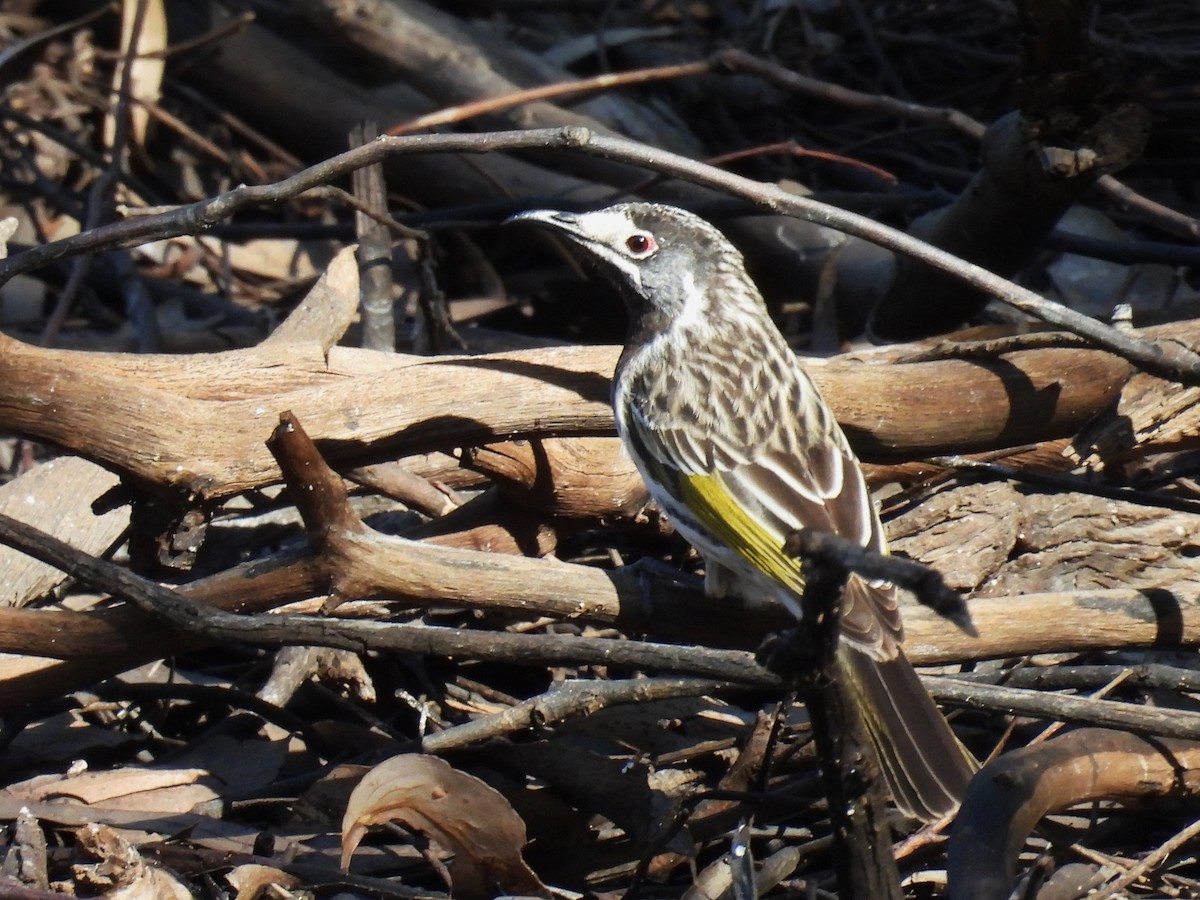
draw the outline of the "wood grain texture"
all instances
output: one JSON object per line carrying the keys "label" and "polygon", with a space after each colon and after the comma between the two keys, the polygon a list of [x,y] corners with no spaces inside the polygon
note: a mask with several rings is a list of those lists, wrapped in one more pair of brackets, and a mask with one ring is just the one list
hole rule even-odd
{"label": "wood grain texture", "polygon": [[[332,461],[359,465],[402,454],[442,450],[514,437],[610,434],[613,428],[607,388],[618,351],[615,347],[563,347],[469,357],[420,357],[335,347],[327,354],[319,343],[271,343],[245,350],[186,356],[141,356],[42,349],[0,336],[0,361],[8,376],[0,384],[0,418],[12,432],[69,448],[145,485],[202,499],[219,499],[280,480],[279,470],[264,445],[281,412],[292,411]],[[967,452],[1070,435],[1115,398],[1130,370],[1124,362],[1099,350],[1040,349],[1010,354],[994,364],[945,360],[898,365],[837,358],[809,366],[861,454],[868,459],[902,459],[942,452]]]}
{"label": "wood grain texture", "polygon": [[976,597],[1014,595],[1022,593],[1082,591],[1122,588],[1152,589],[1200,581],[1200,559],[1194,534],[1195,514],[1084,494],[1016,486],[1005,481],[982,484],[949,485],[888,524],[893,549],[937,568],[956,588],[974,591]]}
{"label": "wood grain texture", "polygon": [[1200,590],[1193,581],[1174,588],[1126,589],[1036,593],[973,600],[968,604],[979,638],[966,635],[928,609],[916,608],[905,609],[906,653],[915,664],[932,665],[1037,654],[1138,647],[1169,647],[1196,646],[1200,641]]}
{"label": "wood grain texture", "polygon": [[[109,472],[85,460],[73,457],[62,457],[41,464],[0,487],[0,511],[71,543],[81,550],[99,556],[108,552],[121,537],[129,523],[129,511],[125,506],[99,515],[93,513],[92,502],[117,485],[117,479]],[[67,576],[60,571],[8,547],[0,545],[0,607],[19,607],[45,594],[66,580]]]}

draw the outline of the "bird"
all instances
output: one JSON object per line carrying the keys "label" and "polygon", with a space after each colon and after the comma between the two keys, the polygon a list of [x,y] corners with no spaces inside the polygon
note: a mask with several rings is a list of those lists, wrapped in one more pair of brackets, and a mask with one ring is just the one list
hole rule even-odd
{"label": "bird", "polygon": [[[617,431],[654,499],[677,531],[704,557],[706,593],[772,597],[800,617],[804,579],[801,562],[784,551],[785,537],[803,526],[828,531],[880,553],[888,552],[885,534],[856,457],[832,411],[774,323],[739,251],[721,231],[699,216],[671,205],[626,201],[585,213],[535,208],[507,220],[550,228],[577,246],[618,289],[629,312],[627,338],[613,377],[612,398]],[[956,812],[977,764],[953,733],[905,656],[897,589],[851,574],[844,589],[835,672],[847,685],[899,810],[910,817],[933,822]]]}

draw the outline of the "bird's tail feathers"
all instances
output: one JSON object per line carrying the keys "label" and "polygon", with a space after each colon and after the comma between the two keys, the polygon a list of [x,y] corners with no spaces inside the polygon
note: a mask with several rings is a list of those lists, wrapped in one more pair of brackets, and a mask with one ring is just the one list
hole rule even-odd
{"label": "bird's tail feathers", "polygon": [[901,812],[924,821],[935,821],[956,812],[978,763],[955,736],[903,653],[888,661],[878,661],[842,641],[839,650],[839,662],[845,669],[855,702],[863,717],[867,732]]}

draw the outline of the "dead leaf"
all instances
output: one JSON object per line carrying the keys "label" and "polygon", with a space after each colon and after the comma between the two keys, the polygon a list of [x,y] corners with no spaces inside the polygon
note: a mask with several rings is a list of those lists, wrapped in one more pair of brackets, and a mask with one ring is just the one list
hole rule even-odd
{"label": "dead leaf", "polygon": [[198,803],[206,802],[216,797],[214,790],[196,783],[209,773],[200,769],[155,769],[125,767],[107,771],[86,771],[62,775],[40,776],[11,786],[4,792],[29,802],[37,802],[69,797],[87,805],[103,805],[109,808],[128,808],[162,812],[186,812]]}
{"label": "dead leaf", "polygon": [[107,900],[192,900],[193,895],[177,877],[168,871],[146,862],[137,849],[116,830],[104,825],[90,824],[79,829],[76,833],[78,847],[81,852],[96,858],[98,862],[92,864],[80,863],[72,867],[76,878],[81,883],[103,891]]}
{"label": "dead leaf", "polygon": [[60,775],[43,775],[12,785],[6,789],[15,797],[22,797],[33,802],[61,797],[72,797],[81,803],[92,804],[108,802],[117,797],[127,797],[131,794],[159,791],[169,788],[195,784],[207,774],[203,769],[150,769],[128,766],[120,769],[111,769],[106,772],[79,772]]}
{"label": "dead leaf", "polygon": [[[149,115],[146,105],[158,102],[166,60],[162,54],[167,45],[167,24],[162,0],[125,0],[122,4],[122,23],[121,46],[122,58],[133,43],[136,55],[128,69],[129,79],[127,89],[134,102],[130,104],[130,143],[138,147],[143,146]],[[111,112],[104,119],[104,142],[111,147],[116,133],[115,119]],[[114,74],[112,99],[110,109],[116,109],[124,66],[118,65]],[[145,7],[140,30],[134,34],[138,8],[143,3]]]}
{"label": "dead leaf", "polygon": [[526,841],[526,825],[501,794],[478,779],[457,770],[439,758],[420,754],[405,754],[391,758],[368,772],[352,793],[342,823],[342,868],[347,871],[350,858],[369,826],[396,821],[427,836],[455,857],[449,866],[455,896],[467,900],[487,900],[501,893],[549,897],[549,891],[523,861],[521,851]]}
{"label": "dead leaf", "polygon": [[10,216],[0,220],[0,259],[7,258],[8,252],[8,242],[16,232],[19,226],[19,221],[14,217]]}
{"label": "dead leaf", "polygon": [[271,889],[277,885],[285,891],[301,886],[300,879],[277,868],[258,864],[247,864],[236,867],[224,877],[238,891],[234,900],[258,900],[262,897],[281,896],[277,893],[271,893]]}
{"label": "dead leaf", "polygon": [[148,865],[137,878],[122,887],[105,894],[106,900],[194,900],[194,895],[181,880],[167,870]]}

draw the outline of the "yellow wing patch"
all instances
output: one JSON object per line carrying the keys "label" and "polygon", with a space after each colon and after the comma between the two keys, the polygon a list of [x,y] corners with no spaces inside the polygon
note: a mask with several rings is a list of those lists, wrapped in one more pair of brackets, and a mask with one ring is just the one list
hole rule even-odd
{"label": "yellow wing patch", "polygon": [[752,565],[799,596],[803,589],[803,577],[800,561],[785,554],[782,549],[782,539],[772,533],[745,511],[729,493],[718,474],[679,474],[680,498],[700,523],[726,546]]}

